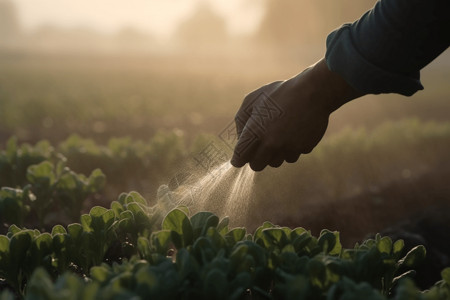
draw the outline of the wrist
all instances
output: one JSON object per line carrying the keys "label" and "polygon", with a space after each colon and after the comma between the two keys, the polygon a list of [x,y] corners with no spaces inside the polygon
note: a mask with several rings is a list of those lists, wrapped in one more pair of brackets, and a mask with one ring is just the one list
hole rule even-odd
{"label": "wrist", "polygon": [[328,102],[324,104],[327,110],[331,113],[346,103],[359,97],[364,96],[364,93],[358,91],[346,82],[344,78],[337,73],[330,70],[327,65],[325,58],[323,58],[313,66],[314,72],[322,82],[321,86],[325,87],[324,89],[328,96],[324,98]]}

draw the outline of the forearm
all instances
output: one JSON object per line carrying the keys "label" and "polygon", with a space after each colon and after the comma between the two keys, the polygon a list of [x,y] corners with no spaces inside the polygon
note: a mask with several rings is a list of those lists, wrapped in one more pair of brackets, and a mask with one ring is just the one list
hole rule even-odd
{"label": "forearm", "polygon": [[448,47],[450,43],[450,19],[447,15],[450,4],[449,0],[380,0],[374,8],[352,24],[347,24],[330,34],[327,40],[327,62],[330,69],[340,74],[354,88],[363,92],[376,94],[393,92],[405,95],[410,95],[423,88],[420,82],[420,70]]}

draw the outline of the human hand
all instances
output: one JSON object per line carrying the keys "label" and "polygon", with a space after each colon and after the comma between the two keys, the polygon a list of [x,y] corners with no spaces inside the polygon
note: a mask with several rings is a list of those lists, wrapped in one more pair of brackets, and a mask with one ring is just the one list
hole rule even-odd
{"label": "human hand", "polygon": [[296,162],[300,155],[311,152],[322,138],[327,128],[329,115],[343,104],[362,95],[349,86],[339,75],[329,70],[323,58],[318,63],[292,78],[285,81],[274,82],[258,89],[246,96],[235,118],[237,131],[239,138],[230,164],[236,167],[241,167],[248,162],[254,171],[262,171],[267,165],[278,167],[285,161],[291,163]]}

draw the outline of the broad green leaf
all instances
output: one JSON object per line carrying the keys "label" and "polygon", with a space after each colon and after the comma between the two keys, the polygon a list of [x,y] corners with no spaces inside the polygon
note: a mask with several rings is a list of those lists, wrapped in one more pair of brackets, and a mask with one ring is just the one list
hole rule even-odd
{"label": "broad green leaf", "polygon": [[[183,234],[183,230],[184,224],[189,222],[190,225],[190,223],[189,219],[185,213],[177,208],[172,210],[171,210],[164,219],[162,225],[162,229],[165,230],[171,230],[176,232],[181,235]],[[192,225],[191,228],[192,230]]]}
{"label": "broad green leaf", "polygon": [[215,215],[211,215],[207,220],[203,230],[202,234],[205,234],[208,229],[208,228],[212,227],[217,228],[217,227],[219,223],[219,217]]}
{"label": "broad green leaf", "polygon": [[201,230],[206,224],[207,221],[210,216],[214,216],[214,213],[202,211],[197,213],[190,218],[190,221],[192,225],[193,230],[195,231],[199,229]]}
{"label": "broad green leaf", "polygon": [[52,229],[51,235],[53,236],[57,234],[66,234],[67,232],[65,228],[61,225],[55,225]]}
{"label": "broad green leaf", "polygon": [[180,205],[175,208],[178,209],[182,211],[187,215],[189,216],[190,215],[190,211],[188,207],[183,205]]}
{"label": "broad green leaf", "polygon": [[145,205],[147,205],[147,201],[137,192],[133,191],[129,193],[128,193],[127,197],[126,195],[125,203],[129,203],[136,202]]}
{"label": "broad green leaf", "polygon": [[31,230],[23,230],[13,235],[10,240],[10,251],[11,259],[14,264],[18,264],[25,261],[24,260],[27,252],[31,245],[33,233]]}

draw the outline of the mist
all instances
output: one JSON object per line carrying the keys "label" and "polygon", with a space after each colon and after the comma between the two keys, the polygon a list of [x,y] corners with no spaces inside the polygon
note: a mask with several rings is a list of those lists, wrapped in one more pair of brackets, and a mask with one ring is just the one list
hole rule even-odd
{"label": "mist", "polygon": [[[148,153],[143,150],[131,158],[133,167],[122,167],[129,179],[125,180],[105,160],[101,161],[105,169],[112,170],[105,198],[111,199],[124,190],[136,189],[151,200],[159,185],[169,182],[173,176],[192,163],[192,157],[212,140],[217,140],[231,122],[245,95],[263,84],[292,77],[324,56],[326,36],[334,29],[345,23],[354,21],[374,5],[375,1],[295,0],[235,0],[226,4],[218,1],[189,1],[171,2],[143,1],[92,1],[92,5],[67,0],[50,9],[53,0],[25,1],[0,0],[0,145],[5,146],[11,135],[28,144],[47,139],[58,149],[76,152],[80,157],[72,167],[87,173],[98,162],[94,158],[109,145],[151,145],[156,152]],[[449,96],[450,58],[448,51],[422,71],[422,79],[425,89],[411,99],[396,95],[367,96],[343,107],[331,116],[330,124],[322,146],[296,164],[268,170],[256,175],[252,203],[256,217],[246,221],[249,228],[266,219],[291,225],[307,224],[315,229],[330,225],[351,233],[350,241],[356,240],[369,231],[375,231],[416,213],[422,206],[404,212],[398,207],[392,210],[391,220],[375,223],[384,212],[379,207],[386,207],[393,195],[409,199],[404,206],[420,202],[411,192],[411,186],[429,188],[432,184],[439,195],[445,195],[444,183],[437,179],[447,174],[448,162],[445,134],[450,108]],[[357,220],[363,223],[357,233],[348,215],[357,215]],[[353,207],[356,202],[370,201],[358,214]],[[342,212],[337,218],[332,212],[341,205]],[[326,211],[316,223],[314,218],[322,209]],[[79,154],[70,146],[81,144]],[[141,154],[146,163],[136,163]]]}

